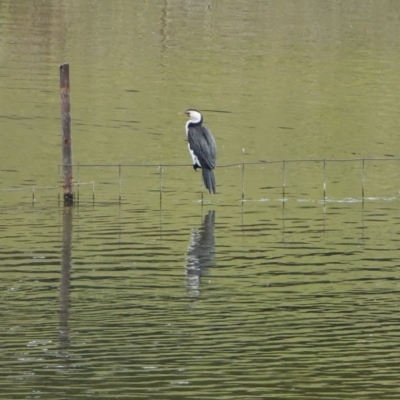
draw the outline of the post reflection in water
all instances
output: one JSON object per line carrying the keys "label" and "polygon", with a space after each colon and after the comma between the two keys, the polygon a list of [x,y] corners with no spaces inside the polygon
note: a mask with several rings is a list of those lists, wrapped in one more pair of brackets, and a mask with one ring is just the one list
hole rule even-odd
{"label": "post reflection in water", "polygon": [[215,253],[215,238],[214,234],[215,218],[215,211],[211,209],[204,218],[201,228],[193,228],[191,232],[191,236],[188,248],[185,268],[186,276],[186,284],[189,296],[194,297],[198,297],[200,294],[201,276],[208,275],[209,271],[208,268],[214,265]]}
{"label": "post reflection in water", "polygon": [[65,207],[63,213],[63,232],[62,243],[61,266],[60,293],[60,312],[59,319],[60,355],[64,360],[68,360],[68,351],[70,343],[69,340],[69,326],[68,326],[70,302],[70,281],[72,245],[72,234],[73,226],[72,222],[73,216],[73,207]]}

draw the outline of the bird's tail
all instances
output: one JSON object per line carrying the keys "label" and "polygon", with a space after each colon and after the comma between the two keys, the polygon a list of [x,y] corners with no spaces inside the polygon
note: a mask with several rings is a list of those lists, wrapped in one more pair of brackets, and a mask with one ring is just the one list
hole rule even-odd
{"label": "bird's tail", "polygon": [[211,195],[216,193],[215,185],[216,186],[215,178],[213,170],[207,169],[203,167],[202,170],[202,175],[205,186],[209,191]]}

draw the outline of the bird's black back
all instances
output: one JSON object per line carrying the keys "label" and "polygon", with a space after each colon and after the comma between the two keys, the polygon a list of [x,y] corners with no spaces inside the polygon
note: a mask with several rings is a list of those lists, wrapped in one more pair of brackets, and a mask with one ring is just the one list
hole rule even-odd
{"label": "bird's black back", "polygon": [[205,126],[199,125],[189,125],[188,130],[188,140],[191,149],[197,157],[201,164],[202,168],[210,169],[214,169],[216,164],[216,144],[212,134]]}

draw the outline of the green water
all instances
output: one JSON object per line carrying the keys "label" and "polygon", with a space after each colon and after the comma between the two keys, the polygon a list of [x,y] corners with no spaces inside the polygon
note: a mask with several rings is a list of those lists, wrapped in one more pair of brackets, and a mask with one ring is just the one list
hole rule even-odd
{"label": "green water", "polygon": [[[400,7],[393,1],[312,1],[222,0],[10,1],[0,3],[0,251],[2,308],[0,312],[0,397],[7,399],[346,399],[399,399],[397,298],[399,289],[399,234],[398,135]],[[218,144],[217,195],[202,194],[200,174],[191,169],[181,112],[190,106],[200,109]],[[60,207],[60,126],[59,65],[70,63],[73,153],[75,181],[79,183],[79,206],[67,211]],[[114,164],[106,168],[92,164]]]}

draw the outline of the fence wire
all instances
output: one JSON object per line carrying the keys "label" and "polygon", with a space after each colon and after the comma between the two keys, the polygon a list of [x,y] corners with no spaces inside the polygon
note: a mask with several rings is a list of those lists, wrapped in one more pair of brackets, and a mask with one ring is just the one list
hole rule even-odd
{"label": "fence wire", "polygon": [[[217,169],[241,167],[241,200],[245,202],[245,166],[282,164],[282,198],[285,199],[287,185],[286,181],[287,169],[287,164],[306,163],[318,163],[322,164],[322,178],[323,200],[327,199],[327,164],[350,163],[361,163],[361,198],[364,199],[365,195],[365,175],[366,163],[371,162],[396,162],[400,161],[400,157],[360,157],[356,158],[341,158],[337,159],[329,158],[319,159],[315,158],[305,159],[291,159],[269,160],[264,160],[245,162],[240,162],[218,165]],[[119,192],[119,202],[122,198],[122,168],[157,168],[159,173],[159,187],[160,201],[162,201],[163,186],[163,174],[164,168],[179,167],[192,167],[192,164],[158,163],[130,163],[108,164],[86,164],[79,163],[70,165],[77,169],[77,175],[79,175],[80,168],[118,168]],[[63,167],[59,164],[59,168]]]}
{"label": "fence wire", "polygon": [[[217,170],[237,167],[241,167],[241,200],[245,202],[245,190],[246,178],[249,174],[245,166],[268,165],[281,164],[282,172],[281,184],[282,194],[282,198],[285,199],[287,188],[287,164],[321,163],[322,167],[322,193],[323,200],[327,199],[327,164],[352,163],[359,163],[361,167],[361,196],[363,200],[365,196],[365,170],[368,162],[400,162],[400,157],[360,157],[358,158],[343,158],[337,159],[329,158],[319,159],[315,158],[305,159],[294,159],[264,160],[245,162],[239,162],[221,165],[217,165]],[[172,168],[191,167],[191,164],[161,163],[115,163],[111,164],[99,163],[95,164],[79,163],[66,165],[75,169],[76,180],[73,184],[77,189],[76,198],[79,202],[79,186],[88,185],[92,185],[92,201],[95,202],[95,181],[84,182],[80,182],[80,175],[81,169],[96,168],[116,168],[118,179],[118,199],[121,204],[122,198],[122,170],[126,168],[157,168],[159,175],[159,180],[158,187],[160,202],[162,201],[164,189],[164,168]],[[38,185],[9,188],[0,188],[0,193],[11,192],[28,191],[32,191],[32,202],[35,203],[35,192],[39,190],[59,190],[63,188],[62,184],[50,186],[36,186]],[[60,177],[61,168],[65,165],[58,165],[58,171]]]}
{"label": "fence wire", "polygon": [[[322,159],[291,159],[269,160],[264,160],[245,162],[240,162],[221,165],[218,165],[217,168],[225,168],[246,165],[259,165],[283,163],[302,163],[306,162],[310,163],[314,162],[316,163],[339,162],[355,162],[378,161],[400,161],[400,157],[363,157],[365,158],[335,159],[326,158]],[[83,167],[132,167],[192,167],[192,164],[160,163],[136,163],[98,164],[92,164],[79,163],[75,164],[71,164],[65,165],[79,168]],[[59,164],[58,166],[60,169],[63,165]]]}
{"label": "fence wire", "polygon": [[[36,198],[35,193],[39,190],[52,190],[56,189],[59,190],[63,188],[64,187],[63,185],[45,186],[39,186],[36,185],[32,186],[27,186],[15,188],[0,188],[0,193],[3,192],[15,192],[30,191],[32,194],[32,203],[36,203]],[[74,182],[73,185],[77,187],[87,185],[91,185],[92,187],[93,198],[94,200],[94,191],[95,183],[96,182],[93,181],[89,182]],[[60,193],[59,195],[59,202],[60,200]]]}

